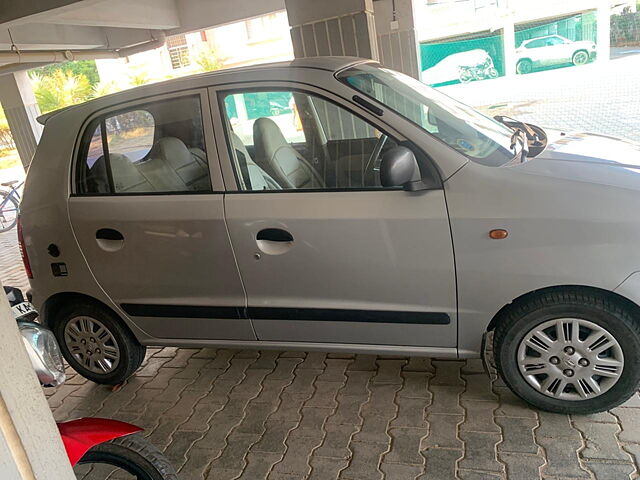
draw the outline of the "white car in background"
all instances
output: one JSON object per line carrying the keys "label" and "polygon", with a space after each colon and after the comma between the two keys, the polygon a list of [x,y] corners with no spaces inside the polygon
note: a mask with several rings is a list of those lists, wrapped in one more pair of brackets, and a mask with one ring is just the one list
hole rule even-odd
{"label": "white car in background", "polygon": [[596,55],[596,46],[594,42],[590,41],[572,41],[559,35],[550,35],[523,41],[516,51],[517,60],[516,67],[517,73],[522,74],[532,73],[535,69],[570,63],[574,65],[583,65],[594,59]]}

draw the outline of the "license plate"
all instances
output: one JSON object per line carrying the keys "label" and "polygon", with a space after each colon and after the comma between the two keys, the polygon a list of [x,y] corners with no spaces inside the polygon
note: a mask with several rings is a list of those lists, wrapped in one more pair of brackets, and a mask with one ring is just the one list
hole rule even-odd
{"label": "license plate", "polygon": [[12,307],[12,311],[15,319],[19,319],[32,313],[35,313],[36,311],[33,305],[29,302],[22,302]]}

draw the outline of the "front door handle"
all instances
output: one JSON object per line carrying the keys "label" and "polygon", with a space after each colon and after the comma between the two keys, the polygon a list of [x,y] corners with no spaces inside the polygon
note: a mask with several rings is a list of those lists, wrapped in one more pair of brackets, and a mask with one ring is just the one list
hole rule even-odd
{"label": "front door handle", "polygon": [[267,228],[259,231],[256,237],[257,241],[264,240],[274,242],[293,242],[293,238],[291,234],[285,230],[277,228]]}
{"label": "front door handle", "polygon": [[256,242],[259,250],[268,255],[280,255],[290,250],[294,242],[293,236],[288,231],[277,228],[266,228],[258,232],[256,236]]}
{"label": "front door handle", "polygon": [[106,251],[110,252],[114,252],[121,249],[124,244],[124,236],[118,231],[114,229],[108,228],[102,228],[96,231],[96,240],[100,248]]}

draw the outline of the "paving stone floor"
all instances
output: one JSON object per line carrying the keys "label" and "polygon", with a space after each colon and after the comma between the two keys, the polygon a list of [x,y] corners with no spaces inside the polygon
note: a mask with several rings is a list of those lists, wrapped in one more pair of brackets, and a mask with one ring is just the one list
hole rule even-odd
{"label": "paving stone floor", "polygon": [[[56,389],[44,389],[56,420],[64,420],[83,416],[101,416],[135,423],[145,428],[145,435],[171,459],[183,480],[267,479],[278,480],[318,479],[386,480],[419,480],[576,479],[620,480],[637,478],[640,458],[640,397],[636,396],[624,405],[609,412],[590,416],[550,414],[528,408],[497,379],[486,375],[479,360],[459,361],[380,356],[271,351],[152,348],[141,371],[116,390],[90,383],[69,369],[68,383]],[[26,282],[20,271],[14,232],[0,235],[0,280],[24,286]]]}

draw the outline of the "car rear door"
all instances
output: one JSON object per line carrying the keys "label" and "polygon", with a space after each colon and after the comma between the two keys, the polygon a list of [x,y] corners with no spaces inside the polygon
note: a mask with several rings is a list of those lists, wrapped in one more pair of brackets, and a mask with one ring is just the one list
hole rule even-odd
{"label": "car rear door", "polygon": [[150,336],[163,339],[210,339],[255,340],[249,321],[244,317],[245,297],[224,221],[223,184],[212,129],[206,89],[159,97],[117,106],[95,115],[88,120],[78,152],[74,175],[74,190],[69,202],[69,213],[75,236],[96,281],[117,306]]}
{"label": "car rear door", "polygon": [[[228,142],[218,142],[226,188],[225,207],[227,225],[247,295],[248,312],[259,340],[311,344],[391,345],[417,347],[453,348],[456,344],[456,308],[453,252],[443,189],[412,193],[380,187],[378,171],[380,153],[406,139],[378,124],[370,114],[319,88],[289,83],[263,82],[227,86],[210,90],[215,127]],[[257,91],[265,98],[288,92],[295,107],[288,114],[256,117],[235,112],[228,105],[248,102]],[[287,179],[302,186],[287,186],[280,175],[291,175]],[[274,165],[266,152],[274,155],[282,165]],[[268,125],[269,136],[260,129]],[[274,188],[272,179],[281,185]]]}

